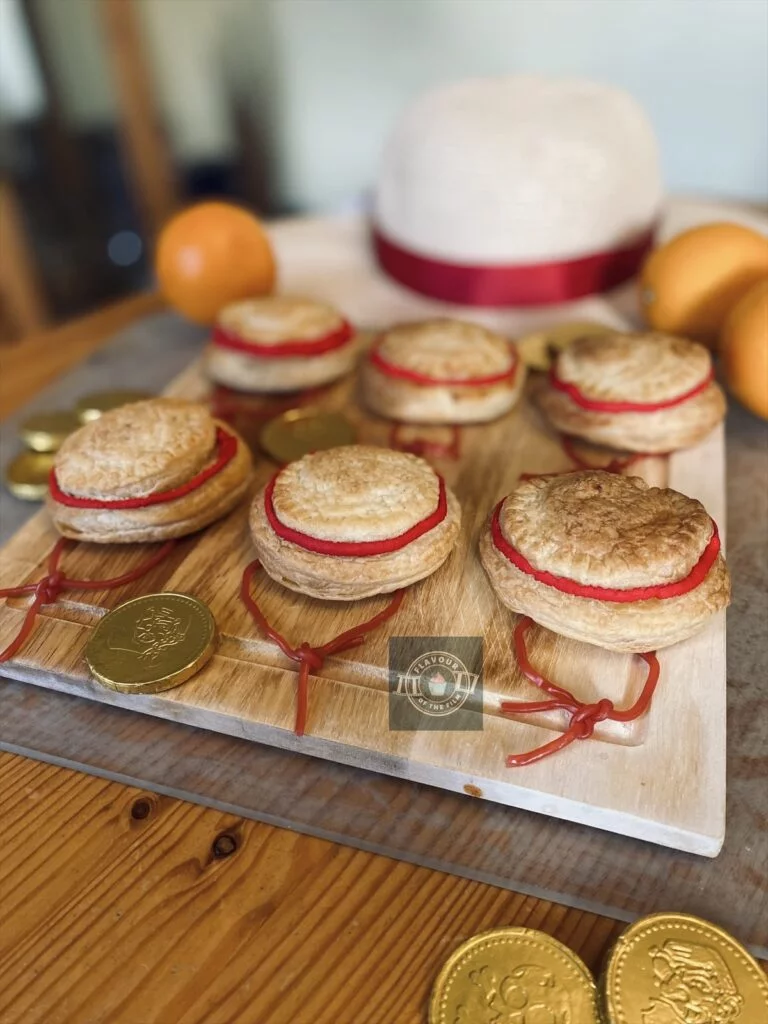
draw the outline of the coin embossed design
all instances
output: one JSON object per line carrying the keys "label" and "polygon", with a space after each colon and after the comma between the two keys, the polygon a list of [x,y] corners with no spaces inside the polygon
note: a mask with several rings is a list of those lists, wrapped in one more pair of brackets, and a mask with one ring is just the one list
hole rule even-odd
{"label": "coin embossed design", "polygon": [[550,1024],[598,1024],[597,993],[594,981],[585,964],[567,947],[542,932],[525,928],[501,928],[474,936],[453,952],[443,967],[433,987],[429,1010],[429,1024],[523,1024],[544,1020]]}
{"label": "coin embossed design", "polygon": [[127,404],[144,400],[153,397],[149,392],[136,390],[110,390],[85,395],[77,402],[76,409],[80,423],[85,423],[99,418],[103,413]]}
{"label": "coin embossed design", "polygon": [[259,442],[264,451],[279,463],[284,464],[294,461],[311,452],[352,444],[356,442],[356,430],[342,413],[319,411],[315,408],[291,409],[269,421],[260,432]]}
{"label": "coin embossed design", "polygon": [[190,595],[168,592],[142,596],[126,602],[107,614],[97,627],[86,648],[86,659],[92,673],[99,682],[111,689],[126,693],[155,693],[180,685],[201,669],[214,653],[216,638],[216,626],[209,607]]}
{"label": "coin embossed design", "polygon": [[586,336],[597,336],[616,333],[617,329],[597,322],[587,321],[576,321],[553,325],[549,328],[534,332],[516,340],[516,346],[523,362],[531,369],[547,371],[551,365],[554,353],[565,348],[578,338]]}
{"label": "coin embossed design", "polygon": [[26,451],[17,456],[5,467],[5,481],[8,488],[14,496],[23,500],[38,501],[44,498],[48,490],[49,475],[53,465],[54,454],[32,451]]}
{"label": "coin embossed design", "polygon": [[641,919],[621,934],[609,958],[604,975],[604,1000],[606,1013],[611,1024],[752,1024],[768,1020],[768,979],[747,951],[725,931],[710,923],[685,914],[663,913]]}
{"label": "coin embossed design", "polygon": [[79,428],[80,422],[77,414],[73,411],[51,411],[33,414],[23,421],[19,428],[19,436],[26,446],[36,452],[56,452],[67,436]]}

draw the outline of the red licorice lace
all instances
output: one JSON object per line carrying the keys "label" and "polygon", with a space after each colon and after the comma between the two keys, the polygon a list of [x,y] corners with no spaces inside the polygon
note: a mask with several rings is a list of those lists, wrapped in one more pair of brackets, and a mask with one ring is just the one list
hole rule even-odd
{"label": "red licorice lace", "polygon": [[251,594],[252,579],[261,566],[259,560],[254,560],[244,569],[240,593],[241,599],[259,627],[283,652],[288,658],[299,665],[297,704],[294,732],[298,736],[304,736],[308,710],[308,680],[310,672],[317,674],[322,668],[326,657],[363,644],[367,634],[396,613],[402,601],[405,591],[399,590],[394,592],[389,603],[385,608],[370,619],[346,631],[322,646],[314,647],[305,642],[293,648],[285,638],[270,625]]}
{"label": "red licorice lace", "polygon": [[47,574],[37,582],[4,589],[0,589],[0,597],[19,597],[27,595],[34,595],[33,600],[28,609],[17,637],[0,654],[0,662],[8,661],[18,652],[32,631],[37,614],[43,605],[55,603],[61,592],[71,590],[94,590],[113,589],[139,579],[165,559],[175,547],[176,540],[166,541],[159,550],[136,569],[110,580],[79,580],[67,578],[59,568],[59,560],[64,549],[69,542],[66,538],[60,538],[49,553]]}
{"label": "red licorice lace", "polygon": [[370,362],[381,372],[388,376],[400,379],[423,386],[480,387],[491,385],[507,381],[513,381],[517,372],[518,358],[513,347],[509,348],[512,361],[511,365],[507,370],[494,374],[483,376],[463,378],[436,377],[410,369],[388,361],[382,354],[380,350],[384,337],[378,339],[370,349],[368,357]]}
{"label": "red licorice lace", "polygon": [[613,401],[593,399],[585,395],[573,384],[558,377],[556,367],[554,363],[550,369],[549,379],[552,387],[568,395],[569,398],[582,408],[593,411],[612,413],[632,412],[637,413],[654,412],[676,406],[694,397],[706,389],[714,378],[714,371],[711,367],[705,379],[686,392],[673,398],[654,402]]}
{"label": "red licorice lace", "polygon": [[534,621],[529,617],[523,617],[514,632],[515,651],[520,669],[529,681],[550,695],[552,699],[534,702],[503,701],[500,706],[501,714],[510,716],[556,710],[563,710],[569,713],[570,721],[567,730],[555,739],[525,753],[507,755],[506,767],[517,767],[531,764],[563,749],[575,741],[589,738],[599,722],[606,720],[628,722],[636,720],[648,710],[659,678],[660,666],[654,651],[637,655],[648,664],[648,674],[640,696],[632,706],[624,711],[616,710],[612,701],[604,698],[593,704],[585,704],[567,690],[546,679],[529,662],[525,644],[525,634]]}
{"label": "red licorice lace", "polygon": [[438,501],[434,512],[399,535],[381,540],[348,542],[321,539],[286,526],[277,516],[273,503],[273,493],[275,484],[283,469],[274,475],[265,488],[264,499],[265,514],[272,529],[276,535],[309,551],[333,556],[348,557],[363,557],[390,553],[401,549],[436,527],[447,517],[447,499],[444,479],[437,474],[438,486]]}
{"label": "red licorice lace", "polygon": [[[565,453],[579,468],[589,470],[596,469],[611,473],[620,473],[643,459],[653,457],[653,453],[634,453],[624,458],[614,457],[606,465],[593,465],[585,461],[577,452],[574,447],[573,438],[566,435],[561,435],[561,444]],[[667,453],[657,453],[658,458]]]}
{"label": "red licorice lace", "polygon": [[51,496],[57,503],[72,507],[102,509],[138,509],[178,499],[197,489],[224,469],[237,453],[238,439],[221,427],[217,427],[216,434],[217,453],[215,461],[183,484],[169,490],[135,498],[108,500],[78,497],[60,490],[54,468],[50,472],[49,485]]}
{"label": "red licorice lace", "polygon": [[717,525],[712,520],[712,534],[698,561],[685,578],[670,583],[622,589],[583,584],[568,578],[534,568],[531,564],[503,534],[500,521],[500,513],[506,499],[502,499],[495,508],[491,520],[491,534],[494,545],[499,552],[518,569],[536,580],[561,592],[580,597],[618,603],[626,603],[654,599],[668,599],[688,593],[703,582],[713,565],[720,551],[720,543]]}
{"label": "red licorice lace", "polygon": [[212,341],[215,346],[234,350],[253,357],[264,358],[285,358],[305,356],[318,356],[334,350],[348,343],[354,335],[354,330],[347,321],[343,321],[340,327],[318,338],[309,340],[288,340],[272,344],[263,344],[247,340],[219,326],[214,327]]}
{"label": "red licorice lace", "polygon": [[397,422],[391,426],[389,437],[389,447],[399,451],[410,453],[425,458],[444,458],[454,460],[460,459],[461,428],[455,424],[450,426],[451,438],[448,443],[430,440],[422,437],[415,437],[409,440],[403,439],[400,435],[401,429],[408,424]]}

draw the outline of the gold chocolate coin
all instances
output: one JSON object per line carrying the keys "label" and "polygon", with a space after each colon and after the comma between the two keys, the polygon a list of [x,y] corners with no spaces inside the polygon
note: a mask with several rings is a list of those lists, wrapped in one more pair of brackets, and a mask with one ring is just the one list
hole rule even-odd
{"label": "gold chocolate coin", "polygon": [[260,432],[259,442],[264,451],[276,461],[283,464],[296,460],[311,452],[356,443],[356,430],[343,414],[336,412],[325,412],[309,409],[292,409],[269,421]]}
{"label": "gold chocolate coin", "polygon": [[641,919],[622,933],[609,957],[604,974],[604,1006],[609,1024],[757,1024],[768,1021],[768,979],[757,963],[737,941],[721,928],[692,916],[678,913],[661,913]]}
{"label": "gold chocolate coin", "polygon": [[79,428],[81,424],[79,418],[74,411],[54,411],[33,414],[20,424],[19,436],[27,447],[37,452],[56,452],[67,436]]}
{"label": "gold chocolate coin", "polygon": [[86,395],[78,401],[76,408],[80,423],[85,423],[99,418],[103,413],[127,404],[144,400],[153,397],[149,392],[136,390],[112,390]]}
{"label": "gold chocolate coin", "polygon": [[8,488],[14,496],[23,500],[34,501],[39,501],[44,498],[48,490],[49,475],[53,466],[54,454],[32,451],[26,451],[15,457],[7,466],[5,472],[5,481]]}
{"label": "gold chocolate coin", "polygon": [[168,592],[142,596],[128,601],[111,611],[101,620],[88,643],[85,654],[88,665],[94,677],[106,687],[124,693],[157,693],[179,685],[187,680],[205,665],[214,652],[217,635],[214,617],[206,604],[190,595]]}
{"label": "gold chocolate coin", "polygon": [[547,371],[551,364],[553,351],[564,349],[579,337],[616,333],[617,329],[600,323],[589,321],[575,321],[551,326],[552,327],[529,334],[516,341],[516,346],[524,363],[531,369]]}
{"label": "gold chocolate coin", "polygon": [[434,984],[429,1004],[429,1024],[491,1024],[495,1022],[572,1022],[576,1024],[598,1024],[597,992],[593,978],[582,960],[560,942],[537,930],[519,927],[509,927],[486,932],[475,936],[456,949],[444,965]]}

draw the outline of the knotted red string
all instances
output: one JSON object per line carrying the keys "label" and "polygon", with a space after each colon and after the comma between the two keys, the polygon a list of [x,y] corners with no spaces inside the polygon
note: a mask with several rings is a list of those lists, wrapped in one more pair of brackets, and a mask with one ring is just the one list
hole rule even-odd
{"label": "knotted red string", "polygon": [[588,470],[597,469],[611,473],[620,473],[640,461],[649,457],[653,457],[651,453],[638,452],[623,458],[616,456],[605,465],[592,465],[582,458],[575,449],[573,439],[566,435],[561,435],[561,444],[565,453],[574,463],[577,467]]}
{"label": "knotted red string", "polygon": [[240,593],[241,599],[259,627],[283,652],[289,659],[299,664],[297,706],[294,731],[297,736],[304,736],[308,709],[308,679],[310,672],[317,674],[322,668],[326,657],[363,644],[367,634],[396,613],[406,592],[402,589],[394,592],[389,603],[385,608],[370,619],[344,632],[326,644],[318,647],[313,647],[304,641],[297,647],[292,647],[285,638],[270,625],[259,608],[251,593],[251,581],[261,566],[260,560],[254,560],[244,569]]}
{"label": "knotted red string", "polygon": [[517,767],[531,764],[563,749],[576,740],[583,740],[592,736],[596,724],[605,720],[627,722],[636,720],[648,710],[658,681],[660,669],[655,652],[638,654],[647,663],[649,671],[642,691],[636,702],[626,710],[616,710],[611,700],[602,699],[592,704],[585,704],[567,690],[546,679],[529,662],[525,644],[525,634],[534,621],[529,617],[523,617],[517,625],[514,635],[516,656],[521,670],[528,680],[552,696],[551,700],[532,702],[504,701],[500,706],[501,714],[509,716],[555,710],[564,710],[571,715],[568,729],[555,739],[524,753],[507,755],[506,767]]}
{"label": "knotted red string", "polygon": [[[560,435],[561,446],[564,452],[578,468],[586,470],[599,470],[605,472],[618,474],[645,459],[655,457],[660,458],[665,457],[671,453],[658,453],[636,452],[624,458],[617,456],[611,459],[606,465],[594,465],[583,459],[577,452],[574,446],[574,439],[566,435]],[[526,481],[539,477],[545,477],[565,475],[573,471],[569,469],[564,471],[548,473],[520,473],[520,481]]]}
{"label": "knotted red string", "polygon": [[30,594],[34,595],[33,600],[28,609],[17,637],[0,654],[0,663],[10,660],[20,649],[32,631],[35,619],[41,607],[46,604],[54,604],[61,592],[71,590],[92,590],[113,589],[139,579],[162,561],[175,548],[176,540],[169,540],[150,558],[136,569],[110,580],[79,580],[67,578],[59,568],[59,560],[64,549],[68,542],[66,538],[60,538],[49,553],[47,574],[39,581],[5,589],[0,589],[0,597],[18,597]]}
{"label": "knotted red string", "polygon": [[444,458],[454,460],[460,459],[461,429],[458,425],[451,425],[451,440],[447,443],[416,437],[409,440],[403,439],[400,434],[403,423],[397,422],[391,426],[388,444],[390,448],[400,451],[410,453],[425,458]]}

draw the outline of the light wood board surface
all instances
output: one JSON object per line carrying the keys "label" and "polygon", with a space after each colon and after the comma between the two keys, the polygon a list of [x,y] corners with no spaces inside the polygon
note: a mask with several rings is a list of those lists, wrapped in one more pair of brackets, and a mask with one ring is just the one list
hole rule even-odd
{"label": "light wood board surface", "polygon": [[[241,570],[253,558],[244,506],[197,537],[186,539],[170,562],[133,586],[103,593],[69,594],[47,610],[28,646],[6,669],[14,677],[156,715],[544,813],[711,856],[719,852],[724,836],[725,675],[723,615],[718,617],[697,637],[660,653],[662,680],[649,716],[625,728],[604,722],[591,739],[537,764],[515,770],[505,767],[505,754],[537,746],[566,724],[561,720],[503,719],[497,714],[500,699],[532,699],[535,693],[517,669],[512,653],[513,617],[496,601],[476,556],[477,537],[493,504],[513,487],[521,473],[558,471],[570,465],[554,435],[548,432],[529,400],[495,424],[462,430],[462,458],[437,464],[463,505],[461,542],[447,564],[432,577],[410,589],[396,619],[370,637],[363,647],[329,660],[319,676],[311,678],[308,735],[299,739],[291,731],[295,708],[296,675],[274,645],[262,638],[238,598]],[[134,594],[164,589],[193,593],[210,604],[223,638],[217,654],[205,669],[184,686],[159,695],[127,696],[104,689],[89,678],[82,654],[92,628],[102,613]],[[388,643],[389,636],[483,636],[485,685],[483,731],[397,731],[389,728]],[[535,663],[587,701],[605,695],[623,708],[633,702],[643,682],[642,662],[538,631],[531,646]],[[255,591],[269,618],[294,642],[323,643],[383,607],[383,598],[348,605],[304,599],[262,577]],[[665,481],[698,498],[723,525],[723,436],[719,430],[695,450],[641,465],[638,470],[654,483]],[[29,523],[4,550],[1,586],[37,578],[55,536],[44,512]],[[78,578],[114,577],[142,557],[141,550],[81,545],[66,557],[67,573]],[[347,409],[363,442],[386,445],[390,427],[362,412],[347,380],[315,399],[321,407]],[[209,387],[195,363],[168,390],[190,398],[204,397]],[[7,643],[19,625],[26,602],[12,599],[0,611],[0,644]],[[261,482],[275,470],[263,457],[257,469]]]}

